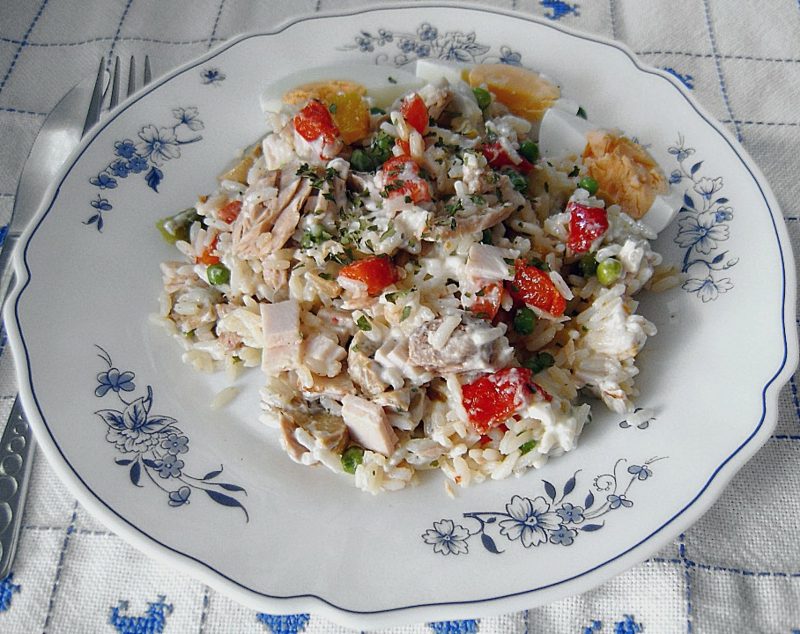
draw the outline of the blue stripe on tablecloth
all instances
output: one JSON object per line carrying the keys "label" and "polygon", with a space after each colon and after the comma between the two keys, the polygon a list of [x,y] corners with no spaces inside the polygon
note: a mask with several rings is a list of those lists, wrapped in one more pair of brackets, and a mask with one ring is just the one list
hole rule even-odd
{"label": "blue stripe on tablecloth", "polygon": [[203,585],[204,591],[202,602],[202,604],[198,634],[204,634],[208,616],[208,612],[210,603],[210,589],[207,585]]}
{"label": "blue stripe on tablecloth", "polygon": [[42,14],[49,0],[43,0],[43,1],[25,33],[22,39],[19,43],[6,74],[0,82],[0,93],[1,93],[12,73],[15,67],[19,57],[23,49],[26,45],[28,38]]}
{"label": "blue stripe on tablecloth", "polygon": [[77,518],[78,504],[77,499],[74,504],[71,519],[66,531],[56,570],[55,576],[48,603],[48,608],[43,628],[43,634],[46,634],[54,613],[55,602],[64,566],[65,559],[70,540],[75,528],[75,523]]}
{"label": "blue stripe on tablecloth", "polygon": [[800,58],[789,58],[769,57],[737,54],[707,53],[700,53],[676,50],[642,50],[637,52],[638,56],[654,55],[665,55],[686,56],[696,58],[710,59],[716,57],[722,60],[741,60],[763,62],[788,63],[800,63]]}
{"label": "blue stripe on tablecloth", "polygon": [[219,24],[226,0],[221,0],[214,20],[212,30],[207,42],[207,45],[209,49],[213,46],[217,30]]}
{"label": "blue stripe on tablecloth", "polygon": [[692,592],[692,578],[688,559],[686,555],[685,534],[681,533],[679,537],[678,547],[679,557],[679,562],[684,566],[685,592],[686,614],[686,621],[687,633],[691,634],[693,630],[693,615]]}
{"label": "blue stripe on tablecloth", "polygon": [[743,140],[740,128],[735,122],[736,120],[731,105],[719,55],[716,39],[716,34],[711,19],[709,0],[702,0],[703,4],[707,28],[719,81],[722,97],[730,118],[733,122],[737,140],[741,141]]}
{"label": "blue stripe on tablecloth", "polygon": [[106,65],[109,70],[111,69],[112,59],[121,31],[123,25],[132,4],[134,0],[128,0],[119,21],[108,53]]}
{"label": "blue stripe on tablecloth", "polygon": [[733,574],[738,576],[760,578],[774,578],[791,579],[800,578],[800,572],[774,571],[758,571],[696,562],[684,556],[676,558],[652,558],[645,561],[656,563],[662,563],[676,565],[684,565],[694,569],[701,570],[708,572]]}
{"label": "blue stripe on tablecloth", "polygon": [[609,0],[609,8],[612,39],[619,39],[619,33],[616,0]]}
{"label": "blue stripe on tablecloth", "polygon": [[[115,36],[101,36],[78,41],[64,42],[35,42],[29,41],[25,42],[25,47],[30,48],[77,47],[89,44],[101,42],[110,42],[114,40]],[[120,36],[115,39],[119,42],[137,42],[152,43],[166,45],[190,45],[209,42],[209,38],[202,38],[187,40],[173,40],[136,36],[128,36],[124,37]],[[22,41],[0,36],[0,43],[5,43],[18,44]],[[214,42],[222,41],[227,38],[213,37]]]}
{"label": "blue stripe on tablecloth", "polygon": [[[0,107],[0,112],[6,112],[16,114],[20,114],[33,116],[38,117],[46,117],[48,113],[25,110],[15,108],[11,107]],[[13,194],[6,194],[10,196]]]}
{"label": "blue stripe on tablecloth", "polygon": [[793,403],[795,407],[795,413],[799,421],[800,419],[800,398],[798,395],[798,387],[795,376],[792,376],[789,381],[792,398]]}

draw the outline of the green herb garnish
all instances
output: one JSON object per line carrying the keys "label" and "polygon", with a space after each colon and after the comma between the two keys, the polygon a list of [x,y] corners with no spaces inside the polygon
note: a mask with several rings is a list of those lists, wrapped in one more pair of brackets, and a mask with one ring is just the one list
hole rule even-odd
{"label": "green herb garnish", "polygon": [[356,322],[357,325],[361,331],[368,332],[372,330],[372,327],[369,320],[365,315],[361,315]]}

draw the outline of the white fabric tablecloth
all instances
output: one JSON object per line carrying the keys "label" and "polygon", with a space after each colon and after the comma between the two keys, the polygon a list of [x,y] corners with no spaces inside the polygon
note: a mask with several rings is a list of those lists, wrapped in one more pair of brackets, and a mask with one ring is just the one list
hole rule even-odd
{"label": "white fabric tablecloth", "polygon": [[[422,623],[393,632],[531,632],[553,634],[770,632],[785,634],[800,633],[800,406],[795,376],[782,392],[778,427],[768,443],[733,481],[712,509],[694,526],[661,553],[594,590],[532,611],[449,624]],[[645,62],[677,74],[705,107],[730,128],[764,171],[783,209],[794,246],[800,239],[800,160],[800,2],[794,0],[584,0],[501,0],[485,4],[547,17],[563,24],[626,42]],[[140,554],[91,518],[64,488],[41,455],[35,463],[18,556],[11,576],[0,582],[0,631],[7,633],[58,632],[339,632],[344,630],[313,614],[284,617],[259,614]],[[156,76],[242,31],[265,30],[291,17],[379,3],[362,0],[0,0],[0,220],[9,216],[24,158],[46,114],[70,87],[94,70],[101,55],[151,55]],[[0,344],[0,409],[9,409],[16,386],[4,335]]]}

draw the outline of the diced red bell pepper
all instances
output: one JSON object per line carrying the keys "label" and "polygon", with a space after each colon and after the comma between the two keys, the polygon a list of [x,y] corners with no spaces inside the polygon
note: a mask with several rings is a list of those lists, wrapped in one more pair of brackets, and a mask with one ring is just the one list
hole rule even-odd
{"label": "diced red bell pepper", "polygon": [[575,253],[584,253],[590,250],[591,244],[608,230],[609,225],[606,210],[598,207],[590,207],[571,201],[567,206],[566,210],[570,212],[568,247]]}
{"label": "diced red bell pepper", "polygon": [[336,139],[339,135],[339,131],[335,124],[329,111],[325,104],[318,100],[312,98],[307,105],[296,114],[293,120],[293,124],[296,131],[305,139],[310,142],[314,141],[322,137],[326,144],[334,143]]}
{"label": "diced red bell pepper", "polygon": [[468,384],[462,385],[462,402],[470,422],[478,432],[483,433],[503,422],[528,403],[531,396],[538,389],[533,383],[531,370],[517,367],[503,369],[490,375],[483,376]]}
{"label": "diced red bell pepper", "polygon": [[534,169],[534,165],[523,157],[519,163],[514,163],[505,149],[499,142],[492,142],[494,143],[484,144],[482,148],[482,152],[490,166],[495,169],[499,169],[505,167],[510,167],[523,173],[527,173]]}
{"label": "diced red bell pepper", "polygon": [[385,176],[385,188],[389,198],[408,195],[415,204],[430,201],[431,197],[428,183],[419,174],[419,165],[407,154],[390,158],[381,166]]}
{"label": "diced red bell pepper", "polygon": [[406,155],[410,155],[410,146],[407,141],[400,139],[396,139],[395,145],[401,150],[401,154]]}
{"label": "diced red bell pepper", "polygon": [[427,128],[429,120],[428,110],[422,98],[417,93],[413,93],[405,97],[400,107],[400,111],[406,122],[414,128],[422,135]]}
{"label": "diced red bell pepper", "polygon": [[344,277],[362,282],[367,285],[367,291],[370,296],[377,296],[386,288],[398,280],[397,269],[388,257],[372,256],[364,259],[355,261],[343,267],[338,274]]}
{"label": "diced red bell pepper", "polygon": [[493,283],[483,287],[480,291],[480,295],[476,297],[474,302],[470,307],[471,312],[490,321],[496,317],[501,305],[503,287],[501,283]]}
{"label": "diced red bell pepper", "polygon": [[196,263],[201,263],[208,266],[209,265],[220,263],[220,258],[214,254],[216,250],[218,239],[216,235],[211,242],[207,246],[200,256],[196,257]]}
{"label": "diced red bell pepper", "polygon": [[555,316],[559,316],[563,314],[566,307],[566,300],[560,293],[547,273],[536,266],[527,264],[524,260],[518,258],[515,262],[515,278],[509,285],[510,294],[515,301],[522,302],[527,305],[538,308]]}
{"label": "diced red bell pepper", "polygon": [[218,211],[218,217],[224,222],[230,224],[237,218],[241,210],[242,202],[237,200],[229,202]]}

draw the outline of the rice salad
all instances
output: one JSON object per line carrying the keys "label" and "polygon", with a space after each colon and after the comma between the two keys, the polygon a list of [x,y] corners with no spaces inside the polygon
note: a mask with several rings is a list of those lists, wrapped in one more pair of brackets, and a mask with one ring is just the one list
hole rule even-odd
{"label": "rice salad", "polygon": [[[636,311],[639,290],[671,286],[676,277],[650,245],[656,234],[641,218],[669,190],[666,178],[646,150],[617,130],[596,129],[587,134],[584,151],[562,156],[541,156],[537,145],[544,113],[565,103],[555,82],[530,70],[483,64],[447,72],[394,96],[381,108],[369,88],[351,80],[326,79],[297,86],[283,94],[280,106],[265,114],[270,132],[240,156],[211,194],[201,196],[194,207],[159,222],[160,231],[180,252],[175,260],[163,262],[160,319],[184,348],[184,360],[200,371],[260,367],[264,375],[259,418],[274,430],[289,458],[303,465],[323,465],[371,493],[398,490],[417,482],[421,471],[442,470],[446,488],[517,476],[575,448],[594,402],[621,414],[633,410],[637,355],[656,328]],[[229,388],[222,401],[236,396]]]}

